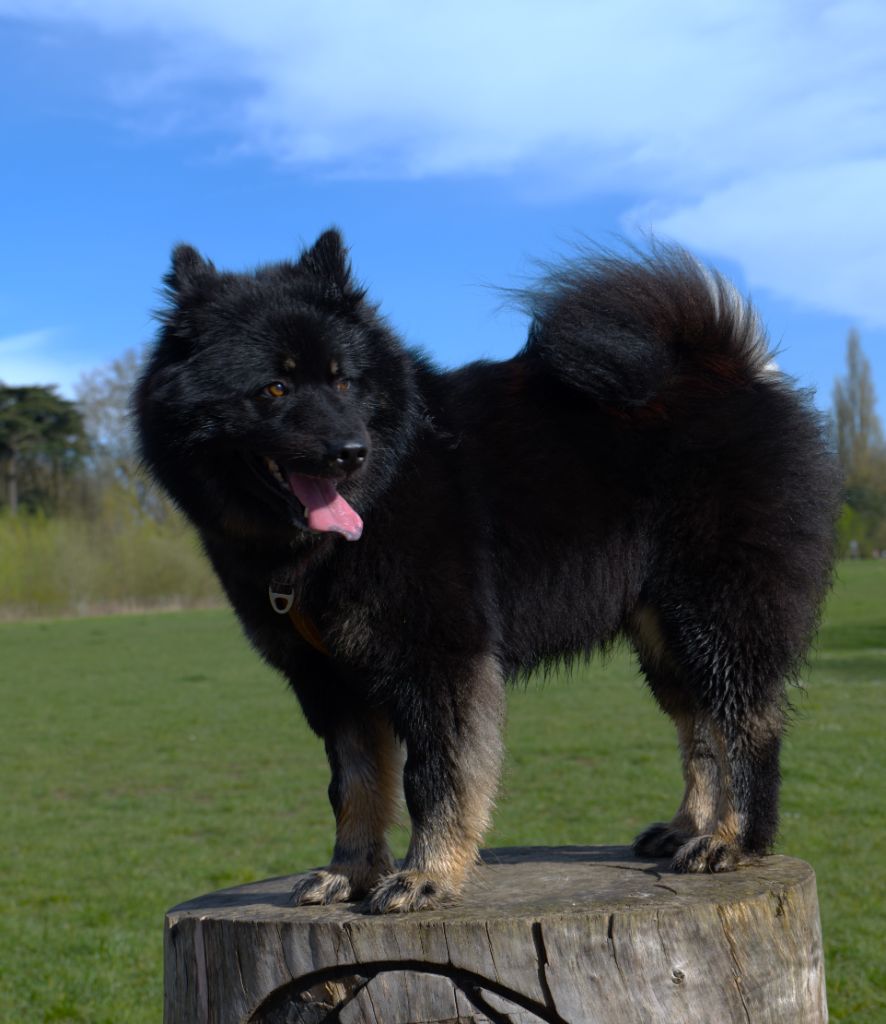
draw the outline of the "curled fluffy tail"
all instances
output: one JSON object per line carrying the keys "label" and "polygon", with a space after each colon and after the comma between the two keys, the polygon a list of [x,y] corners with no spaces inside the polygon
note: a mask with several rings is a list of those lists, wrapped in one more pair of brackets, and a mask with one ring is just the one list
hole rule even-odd
{"label": "curled fluffy tail", "polygon": [[672,393],[741,385],[765,373],[770,359],[767,336],[754,310],[724,277],[700,264],[680,247],[654,244],[649,253],[633,252],[629,257],[601,251],[587,253],[559,268],[550,270],[536,287],[517,293],[522,305],[531,313],[532,323],[524,355],[540,359],[559,379],[603,402],[635,408]]}

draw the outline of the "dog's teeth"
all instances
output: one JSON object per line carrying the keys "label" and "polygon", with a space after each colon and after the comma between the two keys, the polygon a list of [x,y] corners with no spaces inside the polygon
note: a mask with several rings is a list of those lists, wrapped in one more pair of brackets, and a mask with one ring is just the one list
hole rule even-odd
{"label": "dog's teeth", "polygon": [[264,456],[263,458],[268,470],[275,479],[284,486],[287,486],[287,482],[277,462],[268,456]]}

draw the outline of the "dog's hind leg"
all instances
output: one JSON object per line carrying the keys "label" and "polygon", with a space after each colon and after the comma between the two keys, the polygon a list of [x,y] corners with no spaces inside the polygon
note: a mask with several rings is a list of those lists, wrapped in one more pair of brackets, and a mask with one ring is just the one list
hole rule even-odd
{"label": "dog's hind leg", "polygon": [[683,713],[674,715],[681,753],[685,788],[683,800],[671,821],[652,824],[636,837],[633,844],[634,852],[639,856],[660,858],[671,856],[690,839],[712,833],[716,827],[720,797],[720,769],[717,739],[705,718],[698,714]]}
{"label": "dog's hind leg", "polygon": [[402,755],[390,724],[380,713],[367,711],[336,725],[326,738],[327,753],[332,773],[329,794],[336,820],[336,842],[329,867],[302,874],[296,880],[292,893],[295,904],[342,902],[364,896],[378,879],[393,870],[393,860],[387,844],[386,833],[396,815],[401,783]]}
{"label": "dog's hind leg", "polygon": [[738,714],[734,708],[718,708],[713,732],[716,740],[721,782],[715,827],[711,832],[688,841],[674,853],[672,867],[679,872],[728,871],[751,859],[770,852],[778,827],[778,799],[780,784],[779,757],[785,716],[779,704],[769,704],[759,708],[745,706]]}
{"label": "dog's hind leg", "polygon": [[[670,823],[652,825],[635,839],[634,850],[641,856],[673,856],[672,867],[681,872],[723,871],[770,850],[777,831],[780,741],[784,726],[783,681],[790,668],[790,650],[781,642],[762,643],[759,630],[741,634],[741,620],[714,619],[707,609],[694,615],[690,601],[680,601],[671,615],[660,618],[645,611],[633,633],[648,682],[660,705],[676,720],[683,755],[686,792],[678,813]],[[772,610],[758,620],[776,622]]]}
{"label": "dog's hind leg", "polygon": [[713,831],[716,825],[720,786],[720,774],[717,744],[707,719],[697,712],[696,702],[681,679],[677,665],[670,654],[658,614],[650,607],[642,607],[634,614],[630,632],[644,674],[651,691],[659,704],[675,723],[681,755],[685,790],[682,801],[670,822],[657,822],[649,826],[634,839],[633,849],[638,856],[659,858],[671,856],[690,839]]}
{"label": "dog's hind leg", "polygon": [[411,694],[409,707],[403,707],[398,724],[405,736],[408,754],[404,772],[404,792],[412,823],[412,838],[402,869],[380,880],[370,894],[370,910],[381,913],[425,909],[440,906],[459,893],[469,869],[476,862],[480,841],[489,824],[497,784],[502,753],[501,731],[504,714],[504,686],[499,670],[492,658],[481,658],[466,672],[463,666],[453,667],[447,683],[428,681],[419,695]]}

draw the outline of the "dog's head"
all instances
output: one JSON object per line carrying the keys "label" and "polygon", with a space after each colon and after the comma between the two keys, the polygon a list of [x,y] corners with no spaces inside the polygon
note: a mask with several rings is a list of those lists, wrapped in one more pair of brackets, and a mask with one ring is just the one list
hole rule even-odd
{"label": "dog's head", "polygon": [[206,528],[275,535],[297,528],[310,534],[334,532],[356,541],[362,532],[361,514],[387,483],[417,421],[411,359],[352,278],[345,249],[337,231],[328,231],[296,261],[268,265],[252,273],[222,273],[189,246],[177,246],[165,279],[168,307],[162,312],[159,338],[135,393],[134,404],[142,452],[147,466],[197,524]]}

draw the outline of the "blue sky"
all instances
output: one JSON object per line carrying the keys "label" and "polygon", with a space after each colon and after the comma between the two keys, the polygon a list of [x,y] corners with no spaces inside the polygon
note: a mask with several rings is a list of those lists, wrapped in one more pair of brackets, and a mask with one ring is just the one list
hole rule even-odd
{"label": "blue sky", "polygon": [[159,282],[174,242],[188,240],[222,267],[244,267],[290,255],[332,222],[344,229],[356,270],[397,328],[445,364],[512,354],[523,341],[525,322],[504,310],[492,285],[517,285],[533,273],[532,258],[554,258],[585,235],[604,242],[651,233],[682,242],[733,277],[764,314],[783,369],[818,389],[820,406],[828,407],[834,377],[843,371],[846,331],[856,325],[874,369],[881,418],[886,410],[886,5],[880,0],[832,3],[768,0],[668,3],[649,0],[517,0],[429,5],[386,0],[324,4],[287,0],[0,0],[0,131],[3,187],[0,193],[0,381],[56,383],[70,396],[80,375],[151,339]]}

